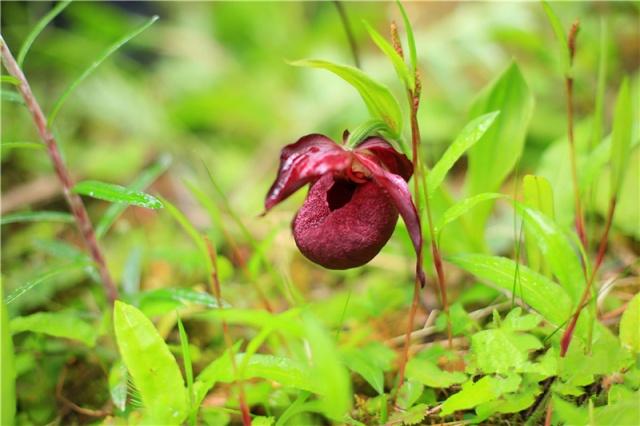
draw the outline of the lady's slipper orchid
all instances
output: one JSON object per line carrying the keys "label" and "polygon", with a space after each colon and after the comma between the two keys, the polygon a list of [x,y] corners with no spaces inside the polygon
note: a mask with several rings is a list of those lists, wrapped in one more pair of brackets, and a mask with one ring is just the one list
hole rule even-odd
{"label": "lady's slipper orchid", "polygon": [[[297,213],[292,224],[293,236],[300,251],[310,260],[329,269],[347,269],[363,265],[375,257],[392,235],[399,213],[405,222],[419,259],[421,247],[421,232],[419,219],[408,188],[407,182],[413,174],[413,165],[406,156],[398,152],[386,141],[379,137],[370,137],[352,149],[337,144],[327,137],[319,134],[310,134],[282,149],[278,174],[266,197],[265,206],[266,212],[306,184],[312,183],[303,205]],[[418,260],[416,271],[418,277],[424,284],[424,276]]]}

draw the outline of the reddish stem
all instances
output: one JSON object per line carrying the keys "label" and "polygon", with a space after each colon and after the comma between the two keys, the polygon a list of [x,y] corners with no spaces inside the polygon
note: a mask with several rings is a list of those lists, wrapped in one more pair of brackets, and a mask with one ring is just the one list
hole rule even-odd
{"label": "reddish stem", "polygon": [[[218,308],[222,308],[222,303],[221,286],[219,280],[217,262],[217,253],[215,248],[207,236],[205,235],[203,238],[206,244],[212,264],[211,276],[209,282],[210,286],[210,290],[216,297],[218,304]],[[244,383],[242,380],[238,380],[239,400],[243,424],[245,426],[250,426],[252,422],[249,408],[247,404],[244,388]],[[222,324],[223,334],[226,347],[230,354],[233,371],[235,376],[237,377],[237,365],[235,357],[231,350],[233,343],[229,332],[227,323],[223,319]]]}
{"label": "reddish stem", "polygon": [[112,304],[118,297],[118,292],[109,272],[103,255],[97,241],[93,227],[82,200],[79,195],[72,192],[74,182],[63,160],[54,136],[48,127],[46,118],[31,89],[27,79],[9,49],[1,35],[0,36],[0,44],[1,54],[7,71],[19,81],[18,89],[30,112],[40,137],[46,146],[47,152],[54,167],[56,175],[62,186],[64,196],[74,217],[77,227],[81,234],[88,251],[99,272],[107,299]]}

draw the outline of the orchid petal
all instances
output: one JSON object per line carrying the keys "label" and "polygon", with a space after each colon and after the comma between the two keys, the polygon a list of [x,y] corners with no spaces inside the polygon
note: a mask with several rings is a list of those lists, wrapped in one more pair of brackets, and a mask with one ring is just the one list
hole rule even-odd
{"label": "orchid petal", "polygon": [[386,190],[405,223],[415,249],[417,255],[416,270],[416,275],[424,287],[425,278],[422,266],[422,239],[421,224],[406,181],[402,176],[389,172],[370,158],[370,156],[355,152],[355,156],[360,163],[371,172],[374,182]]}
{"label": "orchid petal", "polygon": [[413,166],[410,160],[404,155],[395,150],[391,144],[379,137],[369,137],[355,148],[355,152],[364,153],[369,152],[375,156],[385,167],[389,171],[394,174],[399,175],[407,182],[413,174]]}
{"label": "orchid petal", "polygon": [[316,180],[326,173],[340,173],[350,167],[352,160],[352,153],[347,151],[325,136],[317,134],[310,134],[299,139],[296,143],[285,146],[281,152],[280,164],[277,176],[269,191],[265,200],[265,207],[267,211],[306,184]]}

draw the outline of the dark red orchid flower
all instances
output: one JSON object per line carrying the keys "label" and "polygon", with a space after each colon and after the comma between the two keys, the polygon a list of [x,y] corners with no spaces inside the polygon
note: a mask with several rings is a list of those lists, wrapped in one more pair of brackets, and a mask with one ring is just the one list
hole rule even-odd
{"label": "dark red orchid flower", "polygon": [[[285,199],[301,187],[309,183],[311,187],[304,203],[297,213],[292,224],[293,236],[300,251],[310,260],[329,269],[347,269],[363,265],[375,257],[392,235],[399,213],[404,220],[419,259],[421,245],[420,223],[407,183],[413,173],[413,165],[406,156],[398,152],[386,141],[379,137],[370,137],[352,149],[339,145],[327,137],[319,134],[310,134],[282,149],[278,174],[265,199],[266,212]],[[418,260],[416,274],[424,284],[424,275]]]}

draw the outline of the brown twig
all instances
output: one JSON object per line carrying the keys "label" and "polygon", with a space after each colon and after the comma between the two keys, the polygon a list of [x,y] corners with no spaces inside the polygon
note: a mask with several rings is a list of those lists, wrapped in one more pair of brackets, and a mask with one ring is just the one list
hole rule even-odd
{"label": "brown twig", "polygon": [[[211,276],[209,280],[210,290],[215,296],[218,303],[218,307],[222,307],[222,301],[221,288],[218,274],[217,259],[217,253],[215,248],[207,236],[205,235],[203,238],[206,244],[213,268],[212,269]],[[239,401],[243,424],[245,426],[251,426],[251,420],[250,411],[246,401],[246,397],[244,389],[244,383],[242,379],[238,378]],[[229,333],[227,322],[223,319],[222,324],[223,334],[226,347],[230,354],[233,371],[236,378],[238,370],[235,355],[231,351],[233,344],[233,342]]]}
{"label": "brown twig", "polygon": [[111,304],[118,298],[118,292],[109,272],[102,252],[97,242],[93,228],[82,200],[79,195],[72,192],[74,182],[63,160],[54,136],[47,124],[46,118],[31,89],[27,79],[17,63],[1,35],[0,36],[0,47],[2,59],[9,74],[18,79],[20,83],[18,89],[30,112],[39,134],[46,147],[49,156],[62,187],[65,198],[75,219],[76,224],[82,236],[90,255],[97,266],[107,298]]}

